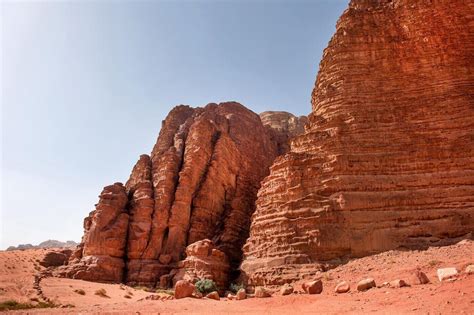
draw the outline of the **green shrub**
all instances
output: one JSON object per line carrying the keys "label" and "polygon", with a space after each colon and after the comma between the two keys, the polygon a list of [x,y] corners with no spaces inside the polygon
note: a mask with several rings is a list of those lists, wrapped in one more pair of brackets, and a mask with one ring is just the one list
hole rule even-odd
{"label": "green shrub", "polygon": [[240,289],[244,289],[245,288],[243,284],[232,283],[230,286],[230,291],[234,293],[237,293]]}
{"label": "green shrub", "polygon": [[207,294],[213,292],[213,291],[217,291],[217,287],[214,281],[209,279],[199,279],[195,284],[196,289],[201,293],[203,294]]}

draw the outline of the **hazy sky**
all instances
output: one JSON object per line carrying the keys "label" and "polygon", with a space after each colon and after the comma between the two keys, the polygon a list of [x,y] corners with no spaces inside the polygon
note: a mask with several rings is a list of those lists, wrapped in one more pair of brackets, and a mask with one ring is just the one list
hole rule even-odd
{"label": "hazy sky", "polygon": [[38,243],[47,239],[79,241],[83,231],[82,220],[92,209],[103,186],[119,181],[125,182],[140,154],[150,152],[158,134],[162,121],[171,108],[178,104],[201,106],[211,102],[234,100],[240,102],[256,112],[267,110],[285,110],[299,115],[310,113],[310,96],[322,53],[335,29],[336,20],[346,7],[348,0],[278,1],[208,1],[65,1],[1,2],[1,177],[0,249],[20,243]]}

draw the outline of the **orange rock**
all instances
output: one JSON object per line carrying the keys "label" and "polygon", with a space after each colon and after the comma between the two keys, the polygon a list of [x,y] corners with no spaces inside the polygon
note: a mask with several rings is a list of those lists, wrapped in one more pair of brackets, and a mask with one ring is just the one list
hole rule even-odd
{"label": "orange rock", "polygon": [[345,281],[341,281],[343,282],[338,283],[335,288],[335,292],[338,293],[345,293],[349,291],[350,289],[350,284]]}
{"label": "orange rock", "polygon": [[323,289],[323,284],[321,280],[314,280],[316,281],[311,281],[303,283],[302,288],[307,294],[318,294],[322,293]]}
{"label": "orange rock", "polygon": [[416,247],[454,242],[454,238],[467,234],[474,229],[474,148],[472,92],[474,86],[472,76],[473,34],[466,27],[472,7],[467,2],[394,0],[390,1],[353,1],[338,21],[336,32],[324,52],[312,97],[312,111],[304,134],[294,138],[288,153],[276,159],[258,194],[257,208],[253,216],[250,235],[244,247],[244,260],[241,268],[250,285],[274,284],[280,285],[290,280],[298,280],[300,274],[313,274],[324,264],[341,258],[365,256],[403,246]]}
{"label": "orange rock", "polygon": [[177,300],[178,299],[189,297],[192,297],[195,290],[195,286],[190,282],[185,280],[181,280],[176,283],[175,288],[174,296]]}
{"label": "orange rock", "polygon": [[[186,246],[204,239],[212,239],[215,243],[215,253],[193,253],[193,257],[207,257],[226,262],[234,270],[238,269],[242,256],[242,247],[247,237],[260,183],[269,172],[269,167],[286,141],[301,130],[300,119],[286,113],[286,123],[279,118],[283,127],[278,130],[279,137],[278,142],[271,126],[264,126],[259,116],[235,101],[218,104],[209,104],[203,108],[193,108],[183,105],[175,107],[163,122],[159,136],[150,156],[142,155],[134,167],[125,186],[113,186],[113,201],[105,208],[106,197],[101,198],[97,210],[87,218],[84,241],[73,255],[69,271],[75,263],[81,271],[80,278],[101,281],[124,281],[131,285],[155,286],[163,275],[169,274],[184,257]],[[107,262],[108,274],[92,271],[100,267],[88,268],[81,257],[101,255],[100,259],[87,261]],[[218,270],[217,282],[227,282],[228,267]],[[266,113],[264,121],[273,121],[272,114]],[[77,272],[64,272],[65,275],[77,277]],[[122,279],[125,261],[126,278]],[[100,230],[94,227],[99,224]]]}

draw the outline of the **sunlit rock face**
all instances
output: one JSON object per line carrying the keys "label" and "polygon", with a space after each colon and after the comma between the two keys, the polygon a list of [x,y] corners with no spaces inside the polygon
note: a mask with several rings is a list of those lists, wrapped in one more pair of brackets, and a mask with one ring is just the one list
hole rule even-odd
{"label": "sunlit rock face", "polygon": [[[156,285],[161,276],[169,274],[171,270],[180,266],[179,262],[185,258],[185,249],[189,245],[202,240],[212,241],[216,253],[221,253],[234,272],[239,266],[242,255],[242,247],[249,233],[250,218],[255,209],[255,201],[261,181],[269,172],[269,168],[284,143],[276,141],[272,128],[264,125],[259,116],[235,101],[218,104],[209,104],[203,108],[194,108],[187,106],[177,106],[169,114],[163,123],[159,136],[150,156],[142,154],[125,185],[117,184],[105,188],[97,208],[86,220],[84,239],[67,267],[62,268],[62,275],[75,278],[101,281],[124,282],[133,285]],[[223,273],[221,264],[215,264],[216,268],[209,273],[219,275],[215,280],[221,283],[227,283],[228,269]],[[180,265],[194,261],[190,258]],[[282,135],[287,131],[279,130]]]}
{"label": "sunlit rock face", "polygon": [[257,207],[252,219],[250,236],[244,247],[244,260],[241,267],[248,282],[255,285],[284,283],[297,279],[302,274],[315,274],[322,264],[339,263],[350,257],[363,256],[403,246],[422,246],[444,243],[474,230],[474,33],[471,29],[474,5],[472,1],[426,0],[353,0],[338,22],[336,31],[324,53],[312,96],[312,110],[306,132],[292,141],[290,152],[276,159],[258,194]]}

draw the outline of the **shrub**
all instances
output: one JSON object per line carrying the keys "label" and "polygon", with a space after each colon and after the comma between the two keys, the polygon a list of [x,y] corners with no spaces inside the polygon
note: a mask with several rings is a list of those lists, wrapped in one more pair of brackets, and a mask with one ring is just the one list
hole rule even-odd
{"label": "shrub", "polygon": [[159,293],[166,294],[172,296],[174,296],[174,292],[173,290],[161,289],[156,289],[155,293]]}
{"label": "shrub", "polygon": [[85,295],[87,293],[82,289],[75,289],[74,292],[81,295]]}
{"label": "shrub", "polygon": [[214,281],[209,279],[199,279],[195,284],[196,289],[201,293],[203,294],[207,294],[214,291],[217,291],[217,287]]}
{"label": "shrub", "polygon": [[234,293],[237,293],[240,289],[244,289],[245,288],[243,284],[232,283],[230,286],[230,291]]}
{"label": "shrub", "polygon": [[95,295],[97,295],[105,298],[109,298],[105,289],[101,288],[101,289],[95,291]]}
{"label": "shrub", "polygon": [[8,300],[0,303],[0,311],[17,310],[29,309],[38,308],[48,308],[57,307],[57,305],[53,303],[49,302],[39,302],[36,304],[24,303],[20,303],[16,301],[12,300]]}

